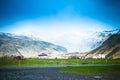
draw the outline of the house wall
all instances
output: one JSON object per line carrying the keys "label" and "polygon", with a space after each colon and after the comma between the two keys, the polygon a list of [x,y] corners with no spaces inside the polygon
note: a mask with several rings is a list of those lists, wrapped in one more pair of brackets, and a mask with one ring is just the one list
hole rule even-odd
{"label": "house wall", "polygon": [[47,59],[49,57],[45,56],[38,56],[39,59]]}

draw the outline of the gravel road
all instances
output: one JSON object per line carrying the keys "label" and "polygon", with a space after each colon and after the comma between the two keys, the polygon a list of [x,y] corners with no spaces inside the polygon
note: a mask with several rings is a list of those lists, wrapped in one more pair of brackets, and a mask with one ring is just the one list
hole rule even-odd
{"label": "gravel road", "polygon": [[114,73],[108,74],[94,74],[90,75],[86,74],[79,74],[67,73],[63,73],[59,72],[59,69],[63,67],[0,67],[0,80],[120,80],[120,74],[112,74]]}

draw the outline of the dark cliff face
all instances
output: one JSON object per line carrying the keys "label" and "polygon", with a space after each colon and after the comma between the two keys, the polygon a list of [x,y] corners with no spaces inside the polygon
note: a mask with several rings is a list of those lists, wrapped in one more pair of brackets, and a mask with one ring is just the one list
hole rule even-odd
{"label": "dark cliff face", "polygon": [[103,44],[94,50],[90,52],[89,52],[88,56],[89,55],[93,54],[91,55],[101,54],[105,54],[106,56],[106,58],[120,58],[120,34],[113,34],[113,35],[109,37],[106,41],[103,42]]}
{"label": "dark cliff face", "polygon": [[56,45],[48,42],[42,41],[36,40],[38,41],[33,40],[30,38],[26,36],[19,36],[6,33],[0,33],[0,54],[11,55],[21,55],[19,54],[24,55],[28,54],[26,55],[32,55],[30,56],[35,55],[36,55],[42,51],[48,51],[48,53],[52,54],[52,52],[61,52],[66,53],[67,51],[67,49],[61,46]]}
{"label": "dark cliff face", "polygon": [[110,51],[109,52],[106,56],[106,57],[111,58],[118,57],[114,55],[119,54],[120,56],[120,34],[115,34],[113,35],[107,40],[103,43],[103,46],[106,46],[106,49]]}

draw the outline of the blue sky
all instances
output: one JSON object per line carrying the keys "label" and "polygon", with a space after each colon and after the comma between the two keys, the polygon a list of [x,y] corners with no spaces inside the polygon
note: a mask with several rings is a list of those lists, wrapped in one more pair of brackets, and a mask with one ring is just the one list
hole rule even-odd
{"label": "blue sky", "polygon": [[52,17],[57,17],[59,13],[60,14],[63,14],[59,17],[61,17],[68,16],[70,20],[71,17],[71,19],[75,17],[84,17],[92,19],[106,24],[111,25],[116,28],[119,28],[120,24],[120,8],[119,10],[120,4],[120,0],[0,0],[0,25],[3,29],[7,26],[12,25],[16,23],[21,21],[34,20],[39,18],[40,19]]}
{"label": "blue sky", "polygon": [[85,32],[94,31],[100,31],[116,29],[120,29],[120,0],[0,0],[0,32],[7,32],[19,34],[24,33],[33,33],[31,32],[39,33],[41,38],[51,41],[54,39],[56,39],[64,35],[68,36],[68,34],[70,35],[74,35],[83,36],[88,34]]}

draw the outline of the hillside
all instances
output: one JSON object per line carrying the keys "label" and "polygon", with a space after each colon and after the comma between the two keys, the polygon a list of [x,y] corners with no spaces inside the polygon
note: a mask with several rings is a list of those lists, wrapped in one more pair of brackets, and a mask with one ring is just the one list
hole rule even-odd
{"label": "hillside", "polygon": [[101,46],[88,53],[88,55],[89,57],[98,55],[99,54],[105,54],[106,58],[120,58],[120,34],[115,34],[111,36],[104,42],[103,43]]}
{"label": "hillside", "polygon": [[48,54],[59,53],[66,53],[67,51],[67,49],[61,46],[56,45],[48,42],[37,40],[33,40],[33,39],[26,36],[14,35],[15,34],[5,33],[0,33],[0,57],[7,56],[16,55],[14,56],[19,55],[23,55],[25,57],[37,57],[37,56],[40,52],[44,52]]}

